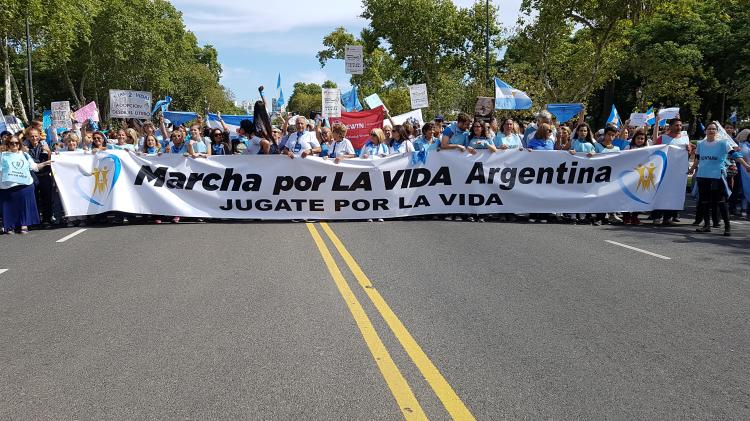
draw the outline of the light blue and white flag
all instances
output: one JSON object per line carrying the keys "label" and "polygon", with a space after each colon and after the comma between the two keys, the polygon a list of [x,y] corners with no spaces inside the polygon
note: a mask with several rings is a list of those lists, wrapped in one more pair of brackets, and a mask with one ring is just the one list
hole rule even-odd
{"label": "light blue and white flag", "polygon": [[607,124],[613,124],[619,129],[621,126],[622,121],[616,108],[614,104],[613,103],[611,110],[611,112],[607,121]]}
{"label": "light blue and white flag", "polygon": [[165,96],[165,99],[157,101],[152,110],[152,117],[157,111],[157,110],[161,109],[162,113],[166,112],[172,100],[171,96]]}
{"label": "light blue and white flag", "polygon": [[341,100],[343,105],[347,112],[362,111],[363,108],[358,98],[358,93],[355,85],[351,90],[347,92],[341,94]]}
{"label": "light blue and white flag", "polygon": [[532,107],[532,101],[526,93],[512,87],[495,76],[495,109],[502,109],[517,110],[528,109]]}
{"label": "light blue and white flag", "polygon": [[737,111],[734,111],[730,117],[729,116],[729,120],[732,124],[736,124],[737,122]]}
{"label": "light blue and white flag", "polygon": [[167,111],[163,111],[163,115],[165,119],[169,120],[175,127],[181,125],[193,120],[197,119],[198,114],[194,112],[187,112]]}
{"label": "light blue and white flag", "polygon": [[656,117],[655,112],[653,106],[652,106],[647,110],[646,114],[647,118],[647,124],[652,125],[656,124]]}

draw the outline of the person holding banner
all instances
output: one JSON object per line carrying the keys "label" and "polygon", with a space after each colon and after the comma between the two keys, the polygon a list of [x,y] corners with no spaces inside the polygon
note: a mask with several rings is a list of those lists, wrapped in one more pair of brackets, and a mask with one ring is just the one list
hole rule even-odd
{"label": "person holding banner", "polygon": [[440,148],[448,150],[453,149],[457,150],[460,152],[465,152],[468,141],[468,130],[471,123],[471,117],[465,113],[460,113],[457,117],[457,122],[450,125],[443,131],[441,141]]}
{"label": "person holding banner", "polygon": [[521,138],[516,130],[516,126],[514,120],[510,118],[504,119],[500,128],[501,130],[495,135],[493,143],[497,149],[505,150],[508,149],[523,149],[523,144]]}
{"label": "person holding banner", "polygon": [[200,157],[206,157],[211,156],[211,148],[209,148],[204,139],[201,130],[202,124],[200,123],[201,119],[199,115],[199,122],[191,124],[189,129],[190,135],[190,140],[187,146],[187,152],[189,156],[193,158]]}
{"label": "person holding banner", "polygon": [[526,148],[528,147],[528,143],[531,139],[535,137],[535,133],[541,124],[546,124],[553,129],[549,133],[549,139],[554,142],[556,135],[554,128],[552,115],[549,111],[545,110],[541,110],[536,116],[535,124],[530,124],[524,131],[524,135],[522,141],[523,147]]}
{"label": "person holding banner", "polygon": [[116,143],[108,144],[108,149],[117,150],[125,150],[135,152],[135,148],[133,144],[128,143],[128,134],[125,129],[119,129],[116,133]]}
{"label": "person holding banner", "polygon": [[[634,133],[630,143],[627,148],[628,151],[639,149],[648,146],[647,137],[647,130],[644,128],[637,128]],[[623,224],[628,225],[641,225],[641,222],[639,218],[639,212],[623,212]]]}
{"label": "person holding banner", "polygon": [[231,147],[228,141],[228,130],[224,132],[218,129],[211,129],[209,137],[211,141],[211,156],[224,155],[231,155]]}
{"label": "person holding banner", "polygon": [[618,132],[617,128],[612,125],[608,125],[604,130],[604,135],[601,142],[596,144],[596,152],[602,154],[611,153],[615,153],[620,152],[620,148],[614,145],[614,141],[617,136]]}
{"label": "person holding banner", "polygon": [[90,152],[95,153],[101,151],[103,151],[107,149],[106,137],[101,131],[97,131],[92,134],[92,142],[90,148]]}
{"label": "person holding banner", "polygon": [[550,136],[552,129],[551,125],[546,123],[540,123],[537,127],[533,135],[527,142],[527,150],[530,152],[536,150],[554,150],[555,146],[555,142]]}
{"label": "person holding banner", "polygon": [[558,132],[558,136],[555,142],[555,150],[559,150],[568,151],[571,149],[571,131],[569,127],[563,125],[559,128]]}
{"label": "person holding banner", "polygon": [[404,153],[411,153],[415,151],[413,143],[410,139],[409,131],[406,125],[397,125],[393,127],[393,132],[389,148],[389,154],[394,155]]}
{"label": "person holding banner", "polygon": [[[45,166],[40,168],[36,175],[35,190],[37,206],[41,212],[41,222],[45,228],[49,227],[54,221],[53,214],[53,199],[54,185],[50,167]],[[52,153],[47,143],[42,140],[40,131],[34,128],[30,128],[26,130],[26,138],[28,153],[38,165],[49,160]]]}
{"label": "person holding banner", "polygon": [[139,155],[154,156],[160,156],[162,155],[160,143],[157,139],[155,135],[146,135],[143,143],[142,150],[138,153]]}
{"label": "person holding banner", "polygon": [[346,139],[347,127],[341,123],[334,123],[332,130],[333,143],[329,145],[329,153],[323,158],[333,158],[336,164],[340,163],[342,160],[356,157],[356,153],[350,140]]}
{"label": "person holding banner", "polygon": [[487,132],[488,128],[481,120],[475,120],[472,124],[469,136],[467,149],[470,154],[476,154],[476,149],[486,149],[493,153],[497,151],[493,141],[489,136]]}
{"label": "person holding banner", "polygon": [[438,138],[434,136],[434,123],[429,122],[422,125],[422,134],[414,140],[413,144],[415,149],[417,152],[437,150],[440,142]]}
{"label": "person holding banner", "polygon": [[742,158],[742,154],[734,150],[733,146],[728,139],[718,139],[719,128],[717,122],[710,122],[706,128],[706,139],[698,144],[694,161],[688,174],[696,174],[699,193],[699,204],[705,225],[695,230],[699,232],[711,232],[709,210],[713,208],[718,208],[724,222],[724,236],[731,236],[730,223],[726,201],[727,195],[727,187],[725,177],[725,161],[728,156],[744,167],[746,171],[750,172],[750,164]]}
{"label": "person holding banner", "polygon": [[312,154],[318,154],[322,149],[320,144],[315,137],[315,132],[306,131],[307,119],[303,116],[297,116],[295,123],[296,132],[291,134],[288,138],[281,152],[293,159],[296,156],[303,158]]}
{"label": "person holding banner", "polygon": [[370,138],[363,147],[360,152],[360,159],[373,159],[379,157],[386,157],[389,153],[389,147],[382,129],[374,128],[370,133]]}
{"label": "person holding banner", "polygon": [[[658,136],[658,128],[660,121],[658,117],[654,129],[654,145],[671,145],[684,146],[687,152],[691,154],[692,146],[687,136],[682,136],[682,122],[679,115],[667,121],[667,127],[665,132]],[[655,210],[652,214],[653,220],[653,224],[658,224],[661,220],[662,225],[673,225],[679,221],[679,211],[675,210]]]}
{"label": "person holding banner", "polygon": [[[3,219],[3,232],[8,233],[18,232],[22,234],[28,233],[28,226],[39,224],[39,214],[36,204],[34,181],[31,171],[36,172],[51,165],[51,160],[37,163],[29,154],[21,150],[21,142],[17,136],[7,137],[4,143],[5,151],[0,154],[0,208]],[[33,129],[28,132],[35,132],[35,136],[40,136],[37,130]]]}
{"label": "person holding banner", "polygon": [[587,123],[581,123],[576,127],[571,148],[569,152],[574,155],[577,153],[585,153],[587,157],[592,157],[596,151],[595,142],[591,128]]}

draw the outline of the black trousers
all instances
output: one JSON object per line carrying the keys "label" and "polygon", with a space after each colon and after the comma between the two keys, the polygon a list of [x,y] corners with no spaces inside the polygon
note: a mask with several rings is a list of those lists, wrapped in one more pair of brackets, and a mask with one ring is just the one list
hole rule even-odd
{"label": "black trousers", "polygon": [[726,196],[725,185],[721,179],[705,178],[697,178],[699,193],[699,204],[700,210],[699,214],[702,218],[705,226],[709,226],[711,218],[710,219],[710,212],[716,213],[718,209],[724,222],[725,230],[728,231],[730,226],[726,200]]}
{"label": "black trousers", "polygon": [[50,223],[53,215],[53,191],[54,193],[53,180],[51,174],[37,174],[38,182],[35,187],[35,194],[38,208],[41,215],[40,219],[42,223]]}

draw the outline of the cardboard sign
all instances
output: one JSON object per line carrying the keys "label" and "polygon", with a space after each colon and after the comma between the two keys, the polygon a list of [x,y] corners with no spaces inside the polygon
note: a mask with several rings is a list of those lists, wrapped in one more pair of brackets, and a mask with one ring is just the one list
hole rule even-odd
{"label": "cardboard sign", "polygon": [[335,117],[341,117],[341,107],[340,92],[338,88],[322,88],[322,117],[326,118]]}
{"label": "cardboard sign", "polygon": [[411,108],[414,110],[423,108],[427,108],[429,106],[428,99],[426,84],[418,84],[416,85],[410,85],[409,90],[411,102]]}
{"label": "cardboard sign", "polygon": [[150,119],[151,115],[151,110],[152,96],[151,92],[120,90],[110,90],[110,118],[125,118]]}
{"label": "cardboard sign", "polygon": [[363,74],[364,65],[363,62],[363,46],[359,45],[346,45],[345,48],[345,70],[346,74],[360,75]]}
{"label": "cardboard sign", "polygon": [[71,120],[70,116],[71,112],[70,105],[69,101],[60,101],[56,102],[51,102],[51,124],[53,128],[69,128],[71,125]]}

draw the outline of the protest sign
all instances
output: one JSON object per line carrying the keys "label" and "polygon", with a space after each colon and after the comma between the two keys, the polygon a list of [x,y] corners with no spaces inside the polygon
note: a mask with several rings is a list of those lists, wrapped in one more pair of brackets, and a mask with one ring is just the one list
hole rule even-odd
{"label": "protest sign", "polygon": [[679,107],[674,107],[670,108],[667,108],[659,110],[658,116],[660,120],[666,120],[674,118],[678,116],[679,114]]}
{"label": "protest sign", "polygon": [[341,107],[340,93],[339,89],[335,88],[322,88],[322,110],[321,114],[323,118],[337,117],[341,116]]}
{"label": "protest sign", "polygon": [[10,115],[5,115],[4,117],[5,129],[11,133],[15,133],[19,131],[24,129],[24,126],[20,119],[14,116]]}
{"label": "protest sign", "polygon": [[51,124],[53,128],[69,128],[71,125],[71,112],[70,105],[69,101],[60,101],[56,102],[51,102]]}
{"label": "protest sign", "polygon": [[489,97],[477,97],[475,108],[475,113],[474,113],[476,117],[487,118],[491,117],[495,107],[495,98]]}
{"label": "protest sign", "polygon": [[151,106],[152,96],[151,92],[123,90],[109,90],[110,110],[110,118],[125,118],[150,119],[151,115]]}
{"label": "protest sign", "polygon": [[409,120],[415,120],[418,124],[417,131],[421,133],[421,128],[424,123],[423,117],[421,108],[410,112],[395,116],[391,118],[395,124],[403,124]]}
{"label": "protest sign", "polygon": [[654,209],[684,209],[688,156],[684,147],[661,145],[589,158],[572,155],[565,151],[528,152],[515,150],[492,153],[482,150],[473,155],[454,151],[431,152],[424,163],[415,165],[407,153],[379,159],[350,158],[340,164],[318,157],[291,160],[285,156],[216,156],[209,160],[196,160],[179,155],[139,156],[123,151],[108,151],[91,154],[72,152],[54,157],[53,171],[66,213],[70,216],[97,214],[109,211],[206,218],[315,219],[350,219],[391,218],[431,214],[552,213],[599,213],[625,211],[650,211]]}
{"label": "protest sign", "polygon": [[381,106],[374,109],[358,112],[342,112],[340,117],[334,117],[330,118],[331,124],[340,123],[344,124],[348,129],[346,137],[350,140],[355,149],[360,149],[366,142],[369,138],[369,134],[373,128],[382,128],[384,117],[384,108]]}
{"label": "protest sign", "polygon": [[631,113],[629,120],[629,125],[632,127],[637,127],[648,126],[649,115],[646,113]]}
{"label": "protest sign", "polygon": [[86,105],[75,112],[75,117],[76,121],[80,122],[84,122],[90,119],[95,122],[99,122],[99,111],[96,102],[92,101]]}
{"label": "protest sign", "polygon": [[373,94],[363,99],[365,102],[370,109],[374,109],[380,106],[384,106],[383,102],[381,100],[377,94]]}
{"label": "protest sign", "polygon": [[363,74],[363,46],[359,45],[346,45],[345,48],[345,73],[348,74],[359,75]]}
{"label": "protest sign", "polygon": [[415,85],[410,85],[409,90],[411,102],[411,108],[414,110],[423,108],[427,108],[429,106],[428,99],[426,84],[417,84]]}

